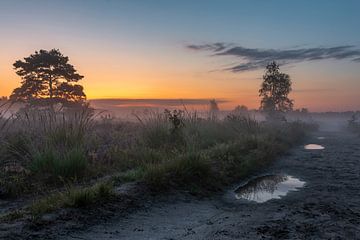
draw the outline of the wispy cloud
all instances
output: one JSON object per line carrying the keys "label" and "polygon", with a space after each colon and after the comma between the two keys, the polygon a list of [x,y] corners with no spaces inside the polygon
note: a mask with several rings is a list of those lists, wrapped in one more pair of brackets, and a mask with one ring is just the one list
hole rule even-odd
{"label": "wispy cloud", "polygon": [[340,60],[347,59],[356,62],[360,62],[360,49],[356,48],[355,46],[349,45],[330,47],[299,48],[287,49],[270,49],[250,48],[224,43],[214,43],[210,44],[204,44],[196,45],[192,44],[185,46],[189,49],[196,51],[206,51],[212,53],[212,56],[232,56],[240,59],[240,63],[225,69],[234,72],[241,72],[265,67],[270,61],[276,61],[283,65],[296,62],[311,61],[315,60],[332,59]]}

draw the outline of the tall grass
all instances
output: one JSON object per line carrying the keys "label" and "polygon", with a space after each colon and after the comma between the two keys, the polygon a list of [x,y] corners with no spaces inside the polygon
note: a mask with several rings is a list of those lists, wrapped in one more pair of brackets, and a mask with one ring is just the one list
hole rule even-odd
{"label": "tall grass", "polygon": [[107,116],[99,119],[88,106],[75,111],[44,109],[29,109],[18,112],[7,124],[8,128],[2,137],[3,143],[0,147],[0,162],[2,167],[11,162],[27,170],[20,182],[35,181],[46,184],[53,182],[58,183],[64,180],[77,180],[86,181],[92,178],[110,174],[118,174],[120,181],[138,180],[146,182],[154,189],[160,190],[175,187],[197,189],[207,188],[214,189],[220,184],[228,183],[234,179],[241,177],[267,164],[276,156],[301,140],[309,129],[308,125],[300,122],[282,123],[275,124],[257,121],[243,112],[232,112],[225,117],[201,116],[196,112],[183,111],[149,112],[143,115],[136,115],[138,122],[134,123],[119,121]]}
{"label": "tall grass", "polygon": [[[174,138],[172,124],[172,119],[168,119],[164,116],[155,115],[141,122],[143,128],[142,137],[155,140],[149,143],[145,140],[143,149],[149,149],[144,152],[142,158],[150,161],[141,161],[139,170],[128,172],[127,178],[132,179],[137,178],[147,182],[154,190],[167,189],[174,186],[188,188],[213,189],[222,184],[229,183],[235,179],[243,177],[269,164],[275,157],[303,139],[307,132],[316,128],[314,126],[300,122],[289,122],[273,123],[265,122],[259,123],[255,119],[241,113],[232,112],[223,119],[210,117],[206,118],[192,117],[186,113],[182,120],[184,125],[179,134],[174,136],[182,140]],[[163,137],[153,137],[159,135]]]}
{"label": "tall grass", "polygon": [[69,178],[74,178],[82,174],[86,169],[87,163],[86,148],[85,144],[86,138],[93,124],[93,111],[89,108],[82,108],[77,112],[55,111],[52,109],[28,109],[19,111],[13,118],[9,124],[11,126],[7,131],[4,138],[4,147],[2,148],[4,159],[11,159],[20,165],[29,169],[33,173],[46,176],[51,175],[54,179],[58,177]]}
{"label": "tall grass", "polygon": [[84,151],[81,147],[70,147],[65,151],[58,151],[52,147],[44,147],[46,148],[36,153],[32,156],[32,160],[30,164],[30,168],[34,173],[45,174],[49,174],[53,176],[65,178],[74,178],[78,177],[82,175],[86,169],[87,165],[87,159],[86,155]]}
{"label": "tall grass", "polygon": [[168,189],[175,186],[178,187],[184,187],[188,188],[195,187],[201,185],[206,184],[211,176],[211,170],[210,163],[205,157],[205,156],[198,153],[187,153],[176,157],[161,164],[150,164],[145,167],[142,179],[146,182],[155,190],[159,190]]}

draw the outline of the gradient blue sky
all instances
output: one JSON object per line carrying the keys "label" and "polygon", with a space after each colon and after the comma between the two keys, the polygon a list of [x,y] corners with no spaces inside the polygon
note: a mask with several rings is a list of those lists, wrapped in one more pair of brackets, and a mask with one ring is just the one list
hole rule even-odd
{"label": "gradient blue sky", "polygon": [[[229,56],[213,57],[211,53],[191,51],[185,47],[190,44],[207,44],[222,42],[253,49],[288,49],[328,47],[351,45],[360,50],[360,32],[357,27],[360,22],[360,1],[240,1],[171,1],[139,1],[86,1],[4,0],[0,0],[0,95],[9,95],[12,89],[20,83],[12,68],[13,62],[40,49],[59,48],[85,77],[83,84],[89,98],[225,98],[233,101],[225,108],[230,108],[237,104],[245,104],[251,107],[258,107],[259,101],[257,94],[263,72],[261,69],[237,73],[225,71],[222,68],[238,63],[239,59]],[[360,108],[360,63],[345,59],[340,60],[326,59],[317,61],[301,61],[282,66],[282,70],[290,74],[294,83],[292,96],[297,107],[307,107],[313,110],[348,110]]]}

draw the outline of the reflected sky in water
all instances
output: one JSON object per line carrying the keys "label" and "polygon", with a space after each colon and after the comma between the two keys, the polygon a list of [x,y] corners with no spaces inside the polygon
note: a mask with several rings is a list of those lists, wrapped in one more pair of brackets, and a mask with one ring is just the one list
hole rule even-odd
{"label": "reflected sky in water", "polygon": [[291,176],[271,175],[265,175],[267,176],[262,176],[252,180],[243,186],[242,186],[235,190],[235,195],[236,199],[244,199],[261,203],[265,202],[271,199],[278,199],[286,195],[290,191],[295,191],[304,186],[305,182],[301,181],[298,179]]}
{"label": "reflected sky in water", "polygon": [[303,147],[307,150],[321,150],[325,149],[325,147],[321,145],[317,144],[308,144]]}

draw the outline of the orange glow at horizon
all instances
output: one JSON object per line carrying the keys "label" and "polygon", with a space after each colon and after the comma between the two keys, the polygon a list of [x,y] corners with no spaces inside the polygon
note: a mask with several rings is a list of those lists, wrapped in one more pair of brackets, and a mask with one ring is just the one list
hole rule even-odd
{"label": "orange glow at horizon", "polygon": [[[119,56],[110,56],[106,55],[95,57],[86,53],[76,52],[72,55],[70,50],[65,50],[64,55],[70,56],[70,63],[74,65],[80,74],[85,75],[84,79],[78,83],[83,85],[88,99],[111,98],[146,99],[223,99],[229,102],[219,103],[220,109],[229,110],[238,105],[245,105],[251,109],[258,109],[260,100],[258,92],[261,82],[262,71],[247,72],[238,74],[221,71],[209,71],[209,68],[216,68],[207,62],[203,63],[199,59],[187,61],[186,56],[181,55],[177,62],[170,61],[173,57],[166,55],[157,58],[152,61],[138,54]],[[335,78],[317,73],[310,69],[297,72],[293,69],[283,71],[289,73],[293,82],[293,91],[290,96],[295,102],[295,108],[305,107],[313,111],[346,110],[355,110],[360,107],[357,89],[360,89],[360,83],[354,83],[356,79],[352,79],[348,85],[343,83],[347,81],[338,81],[341,77],[340,75]],[[0,59],[0,96],[9,96],[14,88],[19,86],[21,80],[12,68],[12,63],[18,58],[8,59],[3,55]],[[16,54],[16,56],[29,56],[29,51]],[[298,67],[304,70],[304,65]],[[316,83],[311,79],[316,78]],[[325,85],[328,89],[322,89]]]}
{"label": "orange glow at horizon", "polygon": [[[88,99],[111,98],[148,99],[191,99],[195,98],[208,99],[228,99],[230,102],[219,104],[227,109],[231,109],[237,105],[242,104],[252,108],[258,108],[258,103],[257,90],[259,82],[254,85],[254,79],[247,80],[245,73],[241,78],[230,73],[220,72],[209,73],[206,67],[192,62],[176,68],[172,66],[171,62],[167,57],[158,59],[154,62],[148,61],[142,57],[136,55],[120,57],[98,57],[74,54],[70,56],[66,50],[63,55],[68,55],[70,59],[69,63],[73,64],[80,74],[85,75],[85,78],[78,83],[83,85]],[[9,96],[14,88],[19,87],[21,79],[12,68],[12,64],[16,60],[10,61],[3,57],[0,71],[0,96]],[[28,56],[31,52],[27,54],[22,53],[16,54],[19,56]]]}

